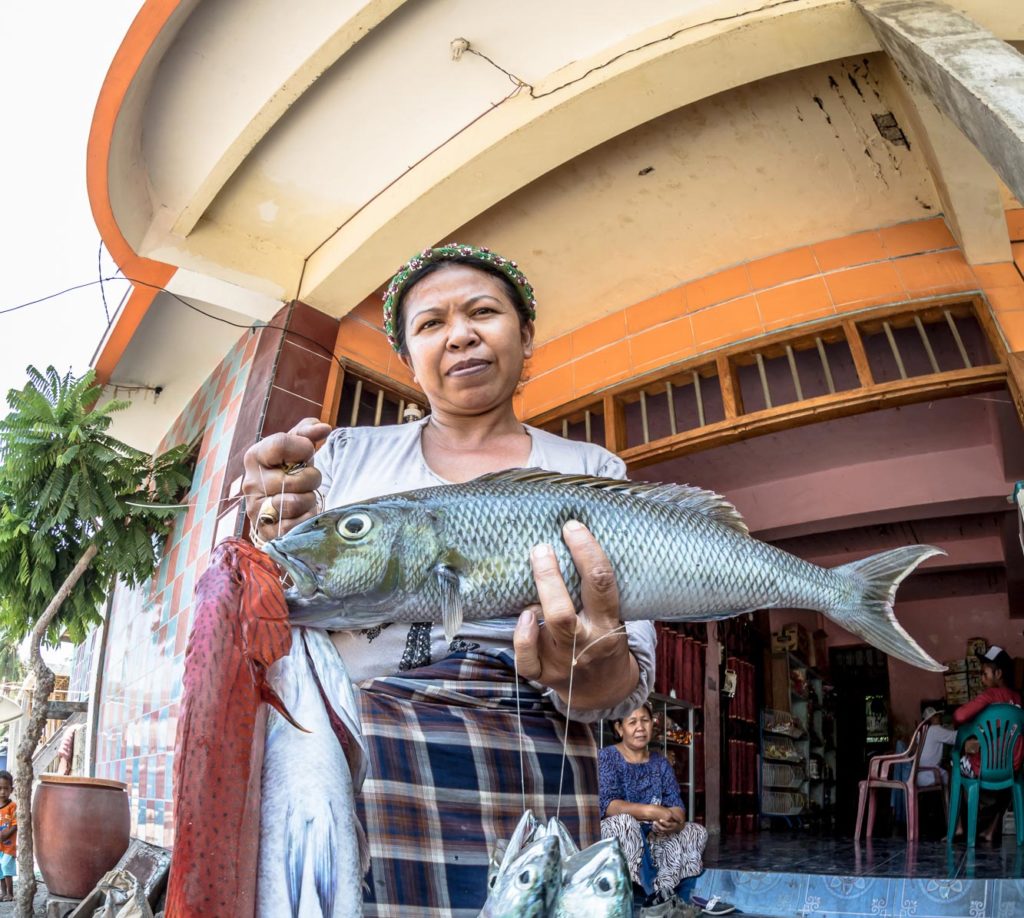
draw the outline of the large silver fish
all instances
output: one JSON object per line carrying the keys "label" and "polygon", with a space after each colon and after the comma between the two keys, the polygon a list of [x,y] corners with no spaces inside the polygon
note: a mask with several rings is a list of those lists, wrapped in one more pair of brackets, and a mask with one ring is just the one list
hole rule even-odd
{"label": "large silver fish", "polygon": [[825,569],[752,538],[736,509],[717,494],[684,485],[663,485],[555,474],[537,470],[514,470],[484,476],[464,484],[440,486],[384,497],[331,510],[305,522],[267,546],[267,553],[289,573],[295,586],[288,598],[292,622],[334,629],[360,629],[390,622],[442,621],[451,639],[466,620],[475,621],[516,615],[537,599],[529,558],[531,546],[552,543],[573,599],[579,606],[579,578],[560,533],[564,522],[575,519],[587,525],[610,558],[619,586],[621,615],[624,620],[714,620],[758,609],[793,608],[816,610],[890,655],[927,670],[944,670],[898,623],[892,611],[897,586],[920,562],[942,551],[925,545],[901,547],[832,569]]}
{"label": "large silver fish", "polygon": [[627,865],[618,840],[613,838],[600,841],[564,861],[562,885],[551,918],[633,918],[633,891]]}
{"label": "large silver fish", "polygon": [[365,838],[355,814],[354,798],[365,776],[366,758],[353,688],[337,651],[324,631],[292,628],[292,652],[275,663],[268,672],[269,681],[303,730],[297,729],[276,712],[271,713],[267,730],[263,765],[256,917],[261,918],[358,918],[362,915],[363,881],[368,864]]}
{"label": "large silver fish", "polygon": [[545,835],[525,847],[522,851],[497,878],[480,914],[480,918],[549,918],[559,891],[562,867],[559,840],[554,837]]}

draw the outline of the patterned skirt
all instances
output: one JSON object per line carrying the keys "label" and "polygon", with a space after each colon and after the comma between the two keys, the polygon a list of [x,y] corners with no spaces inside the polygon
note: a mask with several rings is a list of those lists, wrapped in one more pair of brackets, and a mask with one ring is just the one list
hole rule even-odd
{"label": "patterned skirt", "polygon": [[[663,834],[652,831],[647,832],[633,816],[624,813],[604,818],[600,824],[602,838],[617,838],[623,850],[633,882],[644,888],[648,894],[655,893],[666,899],[677,887],[682,879],[699,875],[703,869],[702,857],[708,838],[706,827],[689,821],[677,833]],[[642,866],[645,851],[651,856],[656,873],[652,884],[645,883]]]}
{"label": "patterned skirt", "polygon": [[[486,878],[489,855],[499,839],[508,839],[526,807],[542,820],[558,814],[582,847],[599,839],[596,752],[592,731],[586,724],[568,723],[568,752],[562,772],[566,722],[541,693],[524,681],[517,683],[521,721],[517,713],[517,684],[509,655],[476,650],[455,654],[423,668],[363,682],[358,695],[363,728],[370,754],[369,774],[356,803],[370,844],[371,867],[366,898],[366,917],[476,918],[486,898]],[[559,780],[563,786],[559,811]],[[526,769],[520,766],[520,746]]]}

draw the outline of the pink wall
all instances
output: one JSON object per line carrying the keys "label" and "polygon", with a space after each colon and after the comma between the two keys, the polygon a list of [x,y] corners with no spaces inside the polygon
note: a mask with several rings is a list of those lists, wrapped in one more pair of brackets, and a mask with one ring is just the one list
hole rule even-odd
{"label": "pink wall", "polygon": [[[965,657],[967,638],[982,637],[1003,647],[1014,657],[1024,657],[1024,619],[1010,619],[1006,593],[994,593],[980,596],[961,596],[902,603],[897,603],[896,612],[899,621],[927,652],[941,662]],[[917,723],[921,700],[940,698],[944,695],[943,674],[924,671],[895,660],[889,659],[890,694],[893,716],[897,722]],[[822,625],[828,633],[829,647],[863,643],[861,639],[825,619]],[[823,620],[813,613],[773,612],[772,629],[789,621],[802,621],[806,627],[817,627],[814,619]]]}

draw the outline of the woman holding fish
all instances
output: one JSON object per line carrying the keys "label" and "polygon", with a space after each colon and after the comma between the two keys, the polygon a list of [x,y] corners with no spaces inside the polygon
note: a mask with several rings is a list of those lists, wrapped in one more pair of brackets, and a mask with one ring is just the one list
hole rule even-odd
{"label": "woman holding fish", "polygon": [[[586,847],[599,836],[595,752],[590,729],[576,724],[635,709],[645,698],[652,682],[655,636],[649,621],[621,626],[616,578],[603,549],[583,525],[569,518],[560,532],[578,573],[579,610],[568,590],[552,544],[537,544],[529,554],[539,605],[526,608],[518,618],[461,622],[457,601],[444,608],[445,627],[419,622],[380,625],[335,633],[332,638],[352,679],[361,682],[359,705],[369,756],[369,774],[359,801],[372,859],[368,915],[476,916],[485,898],[488,853],[497,840],[509,837],[526,806],[547,817],[559,810],[571,833]],[[385,296],[385,332],[426,396],[431,410],[424,421],[393,427],[337,429],[310,419],[256,444],[246,456],[245,495],[257,542],[276,538],[323,510],[394,493],[458,482],[516,467],[619,479],[626,471],[620,459],[597,445],[570,442],[518,422],[511,403],[533,345],[535,303],[531,286],[515,264],[485,249],[452,244],[423,251],[397,272]],[[349,516],[335,537],[342,542],[364,536],[371,519]],[[566,730],[569,761],[561,767]],[[438,571],[443,596],[445,570]]]}

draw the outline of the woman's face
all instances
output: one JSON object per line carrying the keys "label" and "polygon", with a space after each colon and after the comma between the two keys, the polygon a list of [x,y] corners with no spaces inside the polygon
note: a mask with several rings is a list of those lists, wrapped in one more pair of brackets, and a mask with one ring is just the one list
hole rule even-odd
{"label": "woman's face", "polygon": [[480,414],[510,400],[521,378],[524,362],[532,353],[533,323],[521,324],[519,314],[500,281],[491,275],[468,266],[455,264],[437,270],[420,280],[405,297],[402,310],[407,355],[402,357],[427,397],[432,409],[460,415]]}
{"label": "woman's face", "polygon": [[646,708],[642,707],[635,710],[623,719],[619,728],[620,735],[625,746],[632,751],[639,751],[645,748],[651,740],[653,729],[653,722],[650,714]]}

